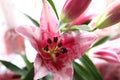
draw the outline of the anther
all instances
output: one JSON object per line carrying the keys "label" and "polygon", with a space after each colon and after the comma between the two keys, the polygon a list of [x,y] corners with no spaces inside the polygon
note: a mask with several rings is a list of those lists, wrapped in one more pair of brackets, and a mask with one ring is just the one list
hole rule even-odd
{"label": "anther", "polygon": [[47,41],[50,45],[52,42],[53,41],[49,38],[48,37]]}
{"label": "anther", "polygon": [[58,41],[58,37],[54,37],[54,42],[57,42]]}
{"label": "anther", "polygon": [[49,50],[49,49],[48,45],[43,49],[47,51]]}
{"label": "anther", "polygon": [[65,48],[61,48],[61,52],[63,53],[67,53],[69,51]]}
{"label": "anther", "polygon": [[61,47],[62,45],[61,41],[59,44],[58,42],[58,47]]}

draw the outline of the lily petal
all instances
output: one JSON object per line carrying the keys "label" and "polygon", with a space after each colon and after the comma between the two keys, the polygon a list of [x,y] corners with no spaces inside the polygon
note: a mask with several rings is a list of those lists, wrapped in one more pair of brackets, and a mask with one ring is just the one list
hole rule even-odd
{"label": "lily petal", "polygon": [[120,51],[120,47],[119,42],[120,44],[120,38],[117,39],[113,40],[112,40],[102,44],[90,50],[90,55],[92,52],[93,56],[94,56],[101,59],[105,60],[109,62],[120,62],[120,55],[119,57]]}
{"label": "lily petal", "polygon": [[41,14],[40,23],[40,27],[41,29],[49,32],[53,32],[54,33],[57,27],[58,23],[57,17],[56,17],[54,12],[53,11],[51,7],[48,3],[47,0],[43,0],[43,9]]}
{"label": "lily petal", "polygon": [[53,73],[53,80],[72,80],[73,74],[73,72],[72,63],[68,64],[65,64],[67,65],[63,68],[64,69],[56,73]]}
{"label": "lily petal", "polygon": [[16,28],[16,31],[21,35],[29,40],[30,40],[31,43],[33,47],[37,50],[38,50],[38,47],[36,41],[39,40],[40,36],[40,32],[38,30],[40,29],[37,29],[37,27],[28,26],[30,27],[26,26],[20,26]]}
{"label": "lily petal", "polygon": [[94,53],[95,55],[95,57],[106,60],[107,61],[112,62],[116,62],[120,61],[119,57],[120,58],[115,52],[114,52],[106,50],[101,50],[99,51],[98,51]]}
{"label": "lily petal", "polygon": [[47,69],[42,62],[43,61],[40,55],[38,54],[37,54],[34,64],[34,69],[35,67],[34,71],[35,70],[34,80],[40,79],[41,78],[47,75],[48,74],[48,70]]}
{"label": "lily petal", "polygon": [[100,1],[96,0],[92,0],[90,4],[86,10],[75,20],[72,22],[71,21],[71,25],[79,25],[88,21],[94,18],[100,13],[103,11],[106,6],[106,1],[102,0]]}
{"label": "lily petal", "polygon": [[93,33],[88,32],[84,31],[75,31],[73,32],[69,32],[63,35],[64,36],[64,40],[65,40],[63,44],[66,48],[67,46],[70,53],[69,54],[71,57],[71,59],[75,59],[80,57],[86,52],[84,51],[88,51],[87,50],[96,39],[96,35]]}
{"label": "lily petal", "polygon": [[[66,0],[66,2],[62,10],[61,19],[63,22],[70,22],[74,20],[80,16],[87,8],[91,1],[92,0]],[[66,19],[67,19],[67,20],[66,21]]]}

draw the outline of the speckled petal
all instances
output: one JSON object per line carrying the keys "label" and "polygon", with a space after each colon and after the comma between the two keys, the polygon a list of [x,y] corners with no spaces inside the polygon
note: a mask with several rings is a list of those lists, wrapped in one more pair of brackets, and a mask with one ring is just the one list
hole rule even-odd
{"label": "speckled petal", "polygon": [[20,26],[16,28],[16,31],[21,35],[29,40],[30,40],[31,43],[33,47],[37,50],[38,50],[38,47],[36,41],[39,40],[40,37],[40,33],[38,28],[37,27],[27,26]]}
{"label": "speckled petal", "polygon": [[44,64],[42,59],[40,55],[38,54],[37,54],[34,64],[34,69],[35,67],[34,71],[35,69],[34,73],[35,71],[34,80],[35,80],[39,79],[47,75],[48,73],[48,71]]}
{"label": "speckled petal", "polygon": [[70,63],[66,64],[66,65],[62,70],[57,72],[58,73],[53,73],[53,80],[72,80],[73,76],[73,72],[72,63]]}
{"label": "speckled petal", "polygon": [[96,35],[93,33],[88,32],[84,31],[75,31],[73,32],[67,32],[67,33],[63,35],[64,39],[64,43],[63,41],[64,46],[68,49],[69,53],[68,52],[69,56],[71,56],[71,59],[75,59],[81,57],[87,50],[96,39]]}

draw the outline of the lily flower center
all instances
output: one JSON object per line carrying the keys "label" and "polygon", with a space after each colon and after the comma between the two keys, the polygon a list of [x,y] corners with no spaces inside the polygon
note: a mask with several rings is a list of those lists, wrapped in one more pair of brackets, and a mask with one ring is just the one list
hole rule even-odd
{"label": "lily flower center", "polygon": [[62,42],[58,40],[58,37],[53,37],[53,39],[48,38],[47,40],[47,44],[46,45],[43,49],[44,52],[50,54],[53,61],[55,62],[57,57],[61,55],[62,54],[64,54],[68,52],[67,48],[63,47],[63,46]]}

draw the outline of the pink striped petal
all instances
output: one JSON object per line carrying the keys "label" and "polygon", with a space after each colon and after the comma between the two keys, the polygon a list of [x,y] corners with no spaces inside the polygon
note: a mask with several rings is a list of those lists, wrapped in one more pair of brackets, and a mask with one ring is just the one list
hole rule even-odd
{"label": "pink striped petal", "polygon": [[92,55],[98,58],[100,58],[109,62],[109,61],[112,62],[120,62],[120,55],[119,57],[120,51],[120,47],[119,42],[120,44],[120,39],[118,38],[119,39],[112,40],[102,44],[90,50],[90,53],[94,54]]}
{"label": "pink striped petal", "polygon": [[64,36],[64,40],[63,45],[66,47],[68,47],[69,54],[68,52],[69,56],[71,56],[71,59],[75,59],[81,57],[87,50],[96,39],[96,35],[94,33],[83,31],[77,31],[73,32],[69,32],[63,35]]}
{"label": "pink striped petal", "polygon": [[41,14],[40,23],[40,27],[41,29],[52,33],[53,32],[54,33],[57,27],[58,23],[58,21],[56,17],[54,12],[53,11],[51,7],[48,3],[47,0],[43,0],[43,9]]}
{"label": "pink striped petal", "polygon": [[104,50],[99,50],[101,51],[97,51],[93,54],[95,54],[95,57],[103,59],[110,62],[120,62],[120,58],[115,52]]}
{"label": "pink striped petal", "polygon": [[72,63],[68,64],[70,63],[66,64],[66,65],[62,70],[57,72],[58,73],[53,73],[53,80],[72,80],[73,76],[73,72]]}
{"label": "pink striped petal", "polygon": [[30,27],[26,26],[20,26],[16,28],[16,31],[21,35],[29,40],[30,40],[31,43],[33,47],[37,50],[38,50],[37,42],[35,41],[39,40],[40,36],[40,32],[38,30],[40,29],[37,29],[37,27],[28,26]]}
{"label": "pink striped petal", "polygon": [[35,71],[34,80],[35,80],[39,79],[47,75],[48,73],[48,71],[43,62],[44,62],[39,54],[38,53],[34,62],[34,71],[35,69],[34,73]]}

